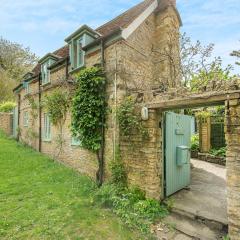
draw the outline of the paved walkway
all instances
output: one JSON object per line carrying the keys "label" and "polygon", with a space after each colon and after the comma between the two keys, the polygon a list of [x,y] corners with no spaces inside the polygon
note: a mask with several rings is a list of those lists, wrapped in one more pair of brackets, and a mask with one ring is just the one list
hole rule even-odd
{"label": "paved walkway", "polygon": [[191,160],[193,167],[192,169],[190,190],[183,190],[177,193],[171,197],[173,199],[175,208],[209,220],[213,220],[228,225],[227,214],[227,198],[226,175],[226,171],[225,167],[218,165],[198,160]]}
{"label": "paved walkway", "polygon": [[[186,212],[186,214],[197,216],[204,219],[211,220],[227,225],[227,216],[226,175],[226,171],[225,167],[218,165],[194,159],[191,160],[192,165],[191,176],[191,184],[188,189],[181,190],[170,198],[174,201],[174,209],[178,211]],[[167,226],[162,223],[160,223],[156,228],[157,235],[159,240],[183,240],[196,239],[187,236],[179,232],[174,230],[170,230]],[[191,228],[183,222],[187,228]],[[173,224],[174,227],[174,221]]]}

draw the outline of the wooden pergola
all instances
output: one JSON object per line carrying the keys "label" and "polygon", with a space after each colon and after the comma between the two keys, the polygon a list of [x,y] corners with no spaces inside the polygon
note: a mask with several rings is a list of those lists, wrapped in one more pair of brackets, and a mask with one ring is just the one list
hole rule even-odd
{"label": "wooden pergola", "polygon": [[236,100],[240,99],[240,90],[232,90],[234,91],[216,92],[209,92],[201,94],[196,94],[184,97],[177,97],[173,99],[160,101],[149,103],[146,106],[150,109],[157,109],[166,110],[175,109],[192,108],[208,106],[224,105],[226,101],[231,100]]}

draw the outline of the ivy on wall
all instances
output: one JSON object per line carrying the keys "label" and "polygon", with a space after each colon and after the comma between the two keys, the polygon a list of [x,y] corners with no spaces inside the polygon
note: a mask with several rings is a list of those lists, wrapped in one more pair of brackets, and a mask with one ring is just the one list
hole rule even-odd
{"label": "ivy on wall", "polygon": [[67,92],[60,90],[62,89],[57,89],[51,94],[45,97],[45,106],[50,118],[53,125],[60,126],[65,122],[69,106],[69,96]]}
{"label": "ivy on wall", "polygon": [[117,110],[117,116],[119,124],[121,134],[126,137],[129,137],[132,133],[136,132],[140,132],[140,133],[144,139],[148,137],[148,133],[146,129],[143,127],[141,117],[136,114],[136,109],[135,103],[132,97],[126,97]]}
{"label": "ivy on wall", "polygon": [[49,115],[51,121],[53,125],[57,126],[59,129],[59,133],[55,141],[56,141],[58,151],[57,156],[63,151],[63,146],[65,142],[63,136],[63,127],[66,120],[66,118],[70,102],[69,94],[65,91],[61,89],[57,89],[52,93],[45,98],[44,101],[44,106],[46,109]]}
{"label": "ivy on wall", "polygon": [[76,88],[72,103],[72,124],[71,129],[73,134],[77,139],[81,141],[81,146],[86,149],[95,152],[97,156],[99,168],[96,174],[97,181],[99,186],[103,185],[104,167],[104,139],[105,119],[106,111],[105,88],[106,80],[102,69],[97,67],[93,67],[89,68],[86,68],[80,71],[80,73],[76,75],[77,88]]}
{"label": "ivy on wall", "polygon": [[89,68],[83,69],[80,73],[76,75],[77,87],[72,103],[72,132],[74,136],[78,138],[81,142],[82,146],[87,149],[95,152],[100,150],[101,146],[102,136],[102,129],[105,124],[103,120],[106,113],[105,90],[105,84],[106,80],[103,73],[102,69],[97,67],[93,67]]}

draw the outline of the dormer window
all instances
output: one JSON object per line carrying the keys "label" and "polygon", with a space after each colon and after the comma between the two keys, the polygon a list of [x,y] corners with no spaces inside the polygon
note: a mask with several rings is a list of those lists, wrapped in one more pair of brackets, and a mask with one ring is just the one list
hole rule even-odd
{"label": "dormer window", "polygon": [[85,64],[85,52],[82,48],[91,43],[97,38],[99,37],[97,33],[92,29],[85,25],[81,27],[78,30],[72,34],[65,40],[69,45],[69,53],[70,57],[71,69],[73,71],[78,69],[84,66]]}
{"label": "dormer window", "polygon": [[46,55],[39,61],[39,64],[41,64],[41,73],[42,81],[42,85],[46,85],[46,84],[50,83],[50,72],[49,67],[56,62],[59,58],[58,56],[50,53]]}
{"label": "dormer window", "polygon": [[83,66],[84,66],[84,57],[85,53],[82,49],[85,43],[84,40],[84,36],[81,37],[77,39],[73,40],[72,40],[69,48],[70,54],[70,60],[72,68],[73,69],[79,68]]}
{"label": "dormer window", "polygon": [[47,68],[49,67],[51,63],[50,62],[50,58],[49,60],[42,64],[42,70],[41,68],[42,78],[42,85],[46,84],[50,82],[50,70]]}
{"label": "dormer window", "polygon": [[25,91],[26,95],[30,93],[30,86],[28,82],[27,82],[25,86]]}

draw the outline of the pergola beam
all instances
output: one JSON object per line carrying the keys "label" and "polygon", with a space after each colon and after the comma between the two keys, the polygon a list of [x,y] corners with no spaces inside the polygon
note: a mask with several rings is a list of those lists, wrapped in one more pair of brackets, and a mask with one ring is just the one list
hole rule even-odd
{"label": "pergola beam", "polygon": [[226,100],[240,99],[240,90],[235,91],[222,92],[216,93],[216,92],[211,94],[209,93],[189,96],[180,98],[180,97],[174,99],[155,102],[147,104],[148,109],[159,109],[166,110],[175,109],[192,108],[208,106],[224,105]]}

